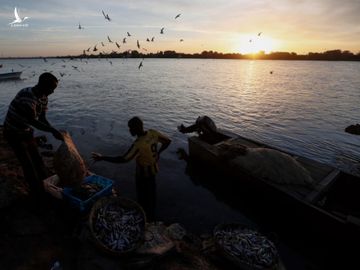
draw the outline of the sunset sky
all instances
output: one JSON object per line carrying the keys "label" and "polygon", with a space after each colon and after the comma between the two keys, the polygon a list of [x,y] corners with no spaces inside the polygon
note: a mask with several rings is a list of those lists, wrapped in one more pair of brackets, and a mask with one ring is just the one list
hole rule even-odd
{"label": "sunset sky", "polygon": [[[118,49],[107,41],[107,35],[121,45],[120,52],[127,50],[138,50],[135,41],[139,40],[142,53],[168,50],[174,50],[178,52],[193,53],[209,50],[221,52],[250,53],[262,50],[269,51],[287,51],[302,54],[310,52],[321,52],[334,49],[349,50],[357,54],[360,50],[360,0],[272,0],[234,0],[230,1],[216,0],[116,0],[97,1],[51,0],[46,1],[20,0],[15,1],[0,0],[0,56],[45,56],[79,54],[84,50],[97,44],[99,51],[111,52]],[[23,22],[24,26],[15,26],[8,25],[15,19],[13,10],[17,7],[20,17],[31,17]],[[131,34],[126,44],[121,43],[128,30]],[[110,16],[111,22],[106,21],[102,14],[102,10]],[[154,42],[146,42],[146,38],[156,37]],[[78,30],[79,22],[85,29]],[[182,13],[179,18],[173,19],[178,13]],[[164,35],[159,33],[164,26]],[[102,47],[100,42],[104,42],[106,46]]]}

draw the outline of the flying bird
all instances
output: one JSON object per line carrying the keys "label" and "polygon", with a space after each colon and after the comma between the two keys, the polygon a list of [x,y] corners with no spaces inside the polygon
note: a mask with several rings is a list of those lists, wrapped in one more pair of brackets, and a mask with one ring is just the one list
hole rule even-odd
{"label": "flying bird", "polygon": [[147,51],[147,49],[145,48],[141,48],[145,51]]}
{"label": "flying bird", "polygon": [[258,35],[259,36],[263,33],[261,32],[259,32]]}
{"label": "flying bird", "polygon": [[180,42],[183,42],[185,40],[181,39],[180,38]]}
{"label": "flying bird", "polygon": [[148,38],[145,40],[148,42],[150,42],[150,39]]}
{"label": "flying bird", "polygon": [[103,42],[101,42],[101,45],[104,47],[105,46]]}
{"label": "flying bird", "polygon": [[109,43],[113,43],[113,41],[109,38],[111,37],[107,36]]}
{"label": "flying bird", "polygon": [[29,17],[27,17],[21,18],[18,14],[17,8],[15,6],[14,12],[15,20],[12,22],[8,24],[12,25],[16,23],[21,23],[27,19],[29,19]]}
{"label": "flying bird", "polygon": [[79,30],[84,29],[84,26],[83,28],[79,22],[78,28]]}
{"label": "flying bird", "polygon": [[60,72],[60,76],[62,77],[66,74],[65,73]]}
{"label": "flying bird", "polygon": [[123,38],[123,42],[125,45],[126,42],[126,38],[127,37]]}
{"label": "flying bird", "polygon": [[95,47],[98,45],[95,45],[93,49],[93,51],[97,51],[98,49]]}
{"label": "flying bird", "polygon": [[105,19],[109,21],[111,21],[111,20],[108,14],[105,14],[103,10],[102,9],[102,13]]}
{"label": "flying bird", "polygon": [[130,37],[132,35],[128,32],[127,31],[127,36]]}
{"label": "flying bird", "polygon": [[250,39],[249,42],[252,42],[252,39]]}
{"label": "flying bird", "polygon": [[143,63],[142,65],[143,61],[141,61],[138,67],[139,70],[143,65]]}
{"label": "flying bird", "polygon": [[115,43],[118,49],[120,49],[120,45],[116,42]]}
{"label": "flying bird", "polygon": [[91,48],[90,46],[86,51],[89,52]]}
{"label": "flying bird", "polygon": [[177,14],[175,17],[176,20],[179,16],[180,17],[181,14]]}
{"label": "flying bird", "polygon": [[138,39],[137,42],[137,46],[140,50],[140,44]]}
{"label": "flying bird", "polygon": [[160,34],[164,34],[163,30],[164,32],[164,26],[162,29],[161,27]]}
{"label": "flying bird", "polygon": [[151,40],[151,42],[154,42],[154,38],[156,37],[152,37]]}

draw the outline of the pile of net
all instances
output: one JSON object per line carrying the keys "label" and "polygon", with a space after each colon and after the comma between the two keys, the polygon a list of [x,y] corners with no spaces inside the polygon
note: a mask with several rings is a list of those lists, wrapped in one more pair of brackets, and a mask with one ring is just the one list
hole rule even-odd
{"label": "pile of net", "polygon": [[66,132],[63,133],[64,140],[55,153],[54,158],[54,172],[58,175],[60,180],[59,185],[66,187],[73,187],[79,185],[83,180],[86,174],[86,167],[84,162],[71,138],[70,134]]}
{"label": "pile of net", "polygon": [[220,155],[229,162],[229,165],[235,169],[239,169],[247,172],[251,175],[261,179],[268,180],[277,184],[296,185],[312,187],[313,183],[313,180],[308,170],[303,167],[299,162],[289,155],[274,149],[264,148],[247,148],[240,144],[232,143],[225,143],[218,147]]}

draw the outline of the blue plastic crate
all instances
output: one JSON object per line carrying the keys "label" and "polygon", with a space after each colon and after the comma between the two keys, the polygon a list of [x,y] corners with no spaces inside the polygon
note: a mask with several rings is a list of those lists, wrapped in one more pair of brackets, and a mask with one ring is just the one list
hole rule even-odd
{"label": "blue plastic crate", "polygon": [[63,197],[71,206],[76,208],[80,210],[82,212],[88,211],[96,200],[104,196],[110,195],[112,192],[113,182],[114,181],[98,175],[91,175],[85,178],[83,183],[94,183],[102,186],[103,188],[92,196],[86,200],[84,201],[72,195],[71,196],[73,188],[64,188],[63,191]]}

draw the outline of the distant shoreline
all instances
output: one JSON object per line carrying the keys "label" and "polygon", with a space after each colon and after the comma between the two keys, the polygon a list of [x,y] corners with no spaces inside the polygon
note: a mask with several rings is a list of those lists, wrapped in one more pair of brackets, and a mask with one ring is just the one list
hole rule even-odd
{"label": "distant shoreline", "polygon": [[320,53],[314,53],[310,52],[304,55],[297,54],[294,52],[273,52],[265,55],[265,52],[261,52],[254,54],[226,53],[219,53],[215,51],[204,51],[200,53],[191,54],[179,53],[175,51],[163,51],[156,53],[150,53],[146,54],[140,53],[136,50],[133,50],[120,53],[114,51],[110,53],[101,52],[98,54],[86,54],[86,52],[80,55],[54,56],[48,56],[44,57],[40,56],[32,57],[2,57],[1,60],[10,59],[32,59],[55,58],[63,59],[64,58],[78,59],[89,58],[139,58],[174,58],[197,59],[225,59],[248,60],[289,60],[322,61],[360,61],[360,52],[356,54],[349,51],[333,50],[327,51]]}

